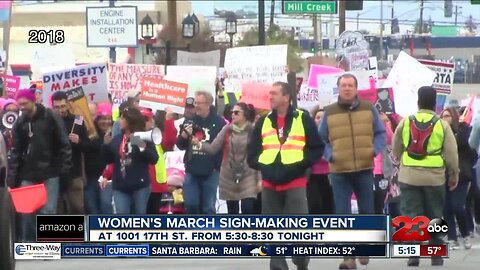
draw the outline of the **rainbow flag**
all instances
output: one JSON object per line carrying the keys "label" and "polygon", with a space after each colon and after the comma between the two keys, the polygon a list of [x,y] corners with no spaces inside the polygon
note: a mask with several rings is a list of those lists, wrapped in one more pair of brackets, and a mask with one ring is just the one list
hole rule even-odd
{"label": "rainbow flag", "polygon": [[9,0],[0,0],[0,22],[4,22],[9,20],[10,17],[11,5],[12,2]]}

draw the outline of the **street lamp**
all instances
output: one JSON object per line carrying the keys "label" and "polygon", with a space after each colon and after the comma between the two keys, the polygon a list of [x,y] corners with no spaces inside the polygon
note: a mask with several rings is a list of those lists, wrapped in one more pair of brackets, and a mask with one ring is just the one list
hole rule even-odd
{"label": "street lamp", "polygon": [[236,15],[232,12],[230,12],[226,17],[226,32],[230,37],[230,47],[233,47],[233,37],[237,32],[237,20]]}
{"label": "street lamp", "polygon": [[191,17],[195,23],[197,32],[195,33],[199,34],[200,32],[200,22],[198,18],[195,14],[194,12],[193,12]]}
{"label": "street lamp", "polygon": [[150,16],[147,14],[141,21],[140,23],[141,27],[141,35],[143,39],[150,39],[154,37],[154,23]]}
{"label": "street lamp", "polygon": [[196,33],[195,28],[196,30],[196,24],[194,20],[190,14],[189,14],[183,19],[182,24],[182,36],[185,38],[192,38],[194,37]]}

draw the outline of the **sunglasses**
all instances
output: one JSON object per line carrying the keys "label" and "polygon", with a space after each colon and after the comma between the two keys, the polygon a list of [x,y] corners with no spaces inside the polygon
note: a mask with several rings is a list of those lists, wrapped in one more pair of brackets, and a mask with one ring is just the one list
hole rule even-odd
{"label": "sunglasses", "polygon": [[243,111],[237,110],[231,112],[233,113],[231,114],[238,115]]}

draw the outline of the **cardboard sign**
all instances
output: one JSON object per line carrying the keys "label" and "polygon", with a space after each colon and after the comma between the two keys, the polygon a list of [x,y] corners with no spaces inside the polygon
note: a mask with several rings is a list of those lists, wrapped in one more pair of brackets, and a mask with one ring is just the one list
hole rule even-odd
{"label": "cardboard sign", "polygon": [[[74,115],[82,117],[82,122],[86,122],[85,123],[89,137],[90,138],[94,138],[97,134],[95,126],[94,121],[90,112],[87,99],[83,90],[82,87],[77,87],[72,89],[65,91],[70,106],[70,110]],[[75,122],[77,120],[76,124],[80,123],[76,116]]]}
{"label": "cardboard sign", "polygon": [[145,107],[151,108],[154,110],[164,110],[168,107],[172,109],[172,111],[183,115],[185,106],[188,89],[188,84],[160,79],[152,78],[148,77],[144,77],[141,81],[141,87],[140,106]]}
{"label": "cardboard sign", "polygon": [[287,63],[287,45],[269,45],[267,46],[257,46],[230,48],[226,50],[225,62],[224,66],[226,71],[227,76],[224,81],[226,92],[242,92],[242,83],[247,82],[254,82],[272,84],[277,81],[287,82],[287,73],[286,69]]}
{"label": "cardboard sign", "polygon": [[317,80],[319,75],[335,74],[344,73],[344,70],[339,68],[323,65],[312,65],[311,64],[309,73],[308,82],[307,84],[309,88],[317,88],[318,84]]}
{"label": "cardboard sign", "polygon": [[187,97],[194,97],[196,91],[207,91],[213,96],[215,101],[216,95],[216,89],[215,84],[217,76],[217,68],[213,66],[167,66],[167,74],[165,77],[166,80],[185,83],[188,84],[188,92]]}
{"label": "cardboard sign", "polygon": [[436,89],[437,93],[440,93],[448,95],[451,94],[453,87],[455,68],[455,63],[448,63],[436,61],[426,60],[422,59],[418,61],[430,69],[435,72],[436,76],[433,82],[432,86]]}
{"label": "cardboard sign", "polygon": [[246,83],[242,83],[242,93],[240,101],[248,104],[252,104],[256,109],[263,109],[270,110],[271,106],[269,98],[269,92],[271,88],[270,84],[251,82]]}
{"label": "cardboard sign", "polygon": [[151,77],[161,79],[164,77],[164,65],[154,65],[132,64],[116,64],[110,63],[108,73],[108,92],[111,94],[113,103],[114,106],[118,106],[127,99],[127,95],[130,90],[140,89],[140,79],[143,77]]}
{"label": "cardboard sign", "polygon": [[104,62],[103,64],[90,64],[78,66],[74,68],[46,73],[43,76],[43,99],[45,103],[55,91],[65,91],[79,87],[81,86],[89,102],[101,102],[108,101],[107,82],[107,66]]}
{"label": "cardboard sign", "polygon": [[361,90],[357,92],[360,99],[368,101],[372,103],[376,107],[379,112],[387,114],[394,114],[395,112],[393,90],[389,88],[380,88],[376,89]]}
{"label": "cardboard sign", "polygon": [[6,91],[6,96],[9,98],[15,99],[16,95],[17,92],[20,86],[20,81],[21,81],[20,77],[12,76],[8,75],[4,75],[3,77],[4,87]]}
{"label": "cardboard sign", "polygon": [[184,51],[178,50],[177,53],[177,65],[182,66],[216,66],[216,67],[220,66],[220,50],[216,50],[212,51],[195,53],[191,52]]}
{"label": "cardboard sign", "polygon": [[436,74],[428,68],[406,53],[401,51],[394,65],[382,87],[387,88],[393,88],[395,108],[396,113],[403,117],[407,117],[417,112],[418,89],[422,86],[431,86],[436,76]]}

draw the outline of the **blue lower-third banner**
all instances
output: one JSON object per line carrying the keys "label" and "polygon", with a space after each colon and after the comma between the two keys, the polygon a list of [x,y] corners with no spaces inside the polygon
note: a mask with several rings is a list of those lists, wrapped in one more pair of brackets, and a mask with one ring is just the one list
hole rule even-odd
{"label": "blue lower-third banner", "polygon": [[324,244],[318,245],[310,244],[306,245],[288,244],[273,245],[269,244],[264,245],[254,244],[110,244],[106,245],[94,244],[62,244],[62,258],[97,257],[253,257],[280,256],[301,256],[324,257],[362,256],[377,257],[388,257],[387,244]]}

